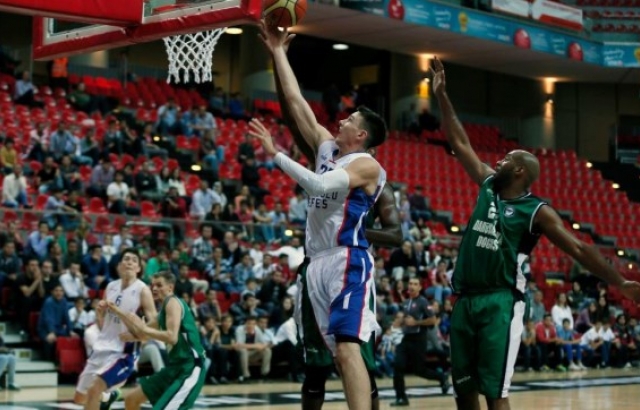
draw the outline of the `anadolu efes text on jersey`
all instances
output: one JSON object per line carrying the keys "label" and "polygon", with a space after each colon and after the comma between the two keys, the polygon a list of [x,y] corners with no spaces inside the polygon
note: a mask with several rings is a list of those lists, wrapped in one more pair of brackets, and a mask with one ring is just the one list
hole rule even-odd
{"label": "anadolu efes text on jersey", "polygon": [[[375,195],[368,195],[362,188],[348,189],[331,192],[318,196],[312,196],[308,198],[307,209],[308,213],[306,229],[306,252],[308,256],[313,256],[319,252],[340,246],[357,247],[367,249],[369,245],[365,237],[366,219],[367,214],[378,198],[386,181],[386,173],[381,166]],[[349,163],[359,158],[374,158],[366,153],[351,153],[334,161],[338,148],[333,141],[326,141],[319,147],[316,159],[316,173],[321,174],[336,169],[347,167]]]}

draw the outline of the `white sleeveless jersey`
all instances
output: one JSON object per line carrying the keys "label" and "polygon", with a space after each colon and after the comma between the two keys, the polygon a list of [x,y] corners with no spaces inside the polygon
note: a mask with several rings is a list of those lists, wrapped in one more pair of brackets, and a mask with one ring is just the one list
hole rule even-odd
{"label": "white sleeveless jersey", "polygon": [[[104,320],[103,326],[96,342],[93,347],[93,352],[133,353],[133,343],[125,343],[120,340],[119,335],[128,331],[126,327],[115,314],[107,310]],[[122,310],[127,313],[136,313],[140,308],[141,295],[142,291],[147,285],[138,279],[123,290],[122,287],[122,280],[117,280],[109,283],[105,291],[106,295],[106,300],[115,303]]]}
{"label": "white sleeveless jersey", "polygon": [[[386,181],[386,173],[381,166],[377,188],[374,195],[369,195],[361,188],[343,190],[331,192],[318,196],[309,196],[307,205],[308,217],[307,217],[305,250],[307,255],[311,257],[322,251],[341,246],[362,248],[367,249],[369,245],[365,237],[365,221],[367,214],[378,198]],[[338,152],[338,148],[334,141],[326,141],[319,147],[316,159],[316,174],[321,174],[335,169],[344,168],[355,159],[364,157],[374,159],[371,155],[364,153],[351,153],[334,161],[334,157]]]}

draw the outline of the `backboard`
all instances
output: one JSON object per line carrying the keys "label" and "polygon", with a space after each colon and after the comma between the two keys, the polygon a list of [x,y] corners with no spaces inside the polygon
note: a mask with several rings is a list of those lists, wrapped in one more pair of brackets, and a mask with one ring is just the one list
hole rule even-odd
{"label": "backboard", "polygon": [[[217,28],[258,22],[262,13],[262,0],[145,0],[143,6],[139,11],[141,18],[139,24],[125,27],[112,25],[94,24],[87,24],[77,19],[67,19],[63,20],[47,17],[35,17],[33,29],[33,58],[37,60],[46,60],[58,57],[101,50],[157,40],[172,35],[189,33]],[[91,3],[103,5],[106,15],[118,14],[113,9],[115,0],[96,0]]]}
{"label": "backboard", "polygon": [[101,2],[78,0],[50,1],[52,0],[0,0],[0,11],[11,13],[52,17],[63,19],[71,19],[75,21],[93,24],[127,25],[140,24],[142,17],[142,12],[145,0],[113,0]]}

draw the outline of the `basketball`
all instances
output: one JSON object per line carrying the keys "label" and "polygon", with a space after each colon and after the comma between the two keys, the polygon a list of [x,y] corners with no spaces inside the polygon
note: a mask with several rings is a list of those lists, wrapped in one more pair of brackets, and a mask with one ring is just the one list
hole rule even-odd
{"label": "basketball", "polygon": [[264,5],[264,16],[268,25],[282,28],[290,27],[298,24],[305,14],[307,9],[307,0],[265,0]]}

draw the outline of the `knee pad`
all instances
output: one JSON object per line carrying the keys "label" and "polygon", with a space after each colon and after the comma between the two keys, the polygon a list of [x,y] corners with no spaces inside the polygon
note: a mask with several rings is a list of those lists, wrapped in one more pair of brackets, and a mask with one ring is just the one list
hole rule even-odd
{"label": "knee pad", "polygon": [[377,384],[375,379],[375,375],[373,371],[369,370],[368,373],[370,381],[371,391],[371,399],[373,400],[377,398],[378,398],[379,394]]}
{"label": "knee pad", "polygon": [[331,368],[325,367],[321,367],[305,366],[305,379],[302,388],[302,393],[310,397],[324,397],[325,391],[325,384]]}

